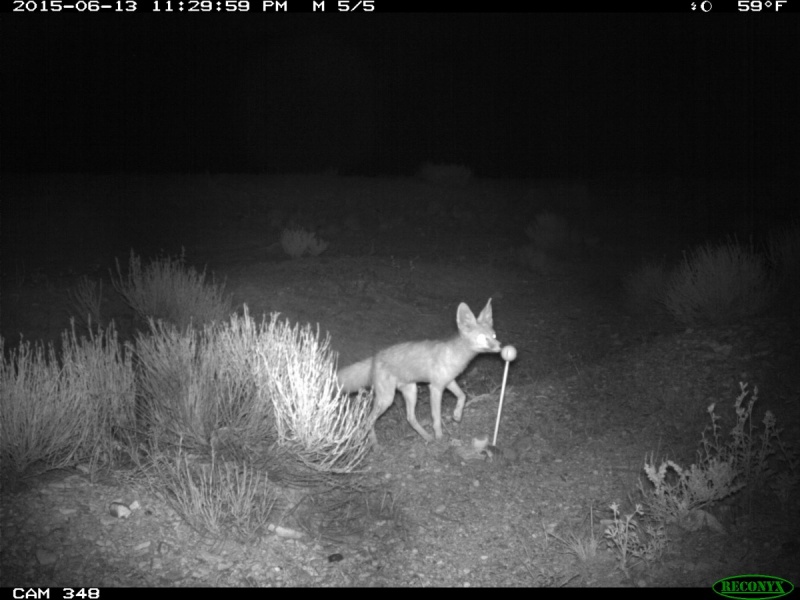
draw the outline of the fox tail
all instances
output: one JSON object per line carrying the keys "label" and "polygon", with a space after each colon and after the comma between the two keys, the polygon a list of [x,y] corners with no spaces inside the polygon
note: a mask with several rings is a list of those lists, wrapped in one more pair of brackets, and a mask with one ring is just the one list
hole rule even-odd
{"label": "fox tail", "polygon": [[361,388],[368,387],[372,385],[373,358],[369,358],[353,364],[339,371],[337,375],[339,384],[345,392],[350,393],[356,392]]}

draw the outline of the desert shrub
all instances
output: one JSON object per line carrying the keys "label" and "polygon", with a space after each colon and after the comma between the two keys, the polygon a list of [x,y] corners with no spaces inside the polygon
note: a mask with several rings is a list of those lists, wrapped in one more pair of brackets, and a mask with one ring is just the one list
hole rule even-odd
{"label": "desert shrub", "polygon": [[[645,461],[644,469],[652,488],[641,487],[648,515],[658,522],[677,523],[687,529],[694,530],[706,526],[723,533],[723,527],[707,509],[724,499],[748,487],[752,490],[762,490],[767,482],[777,483],[772,486],[779,498],[783,495],[787,500],[792,490],[797,488],[800,477],[797,452],[782,440],[775,416],[769,411],[765,412],[760,433],[752,421],[752,410],[759,394],[756,387],[751,396],[746,384],[740,384],[741,392],[734,404],[737,421],[730,433],[727,443],[720,434],[719,416],[715,415],[713,403],[708,409],[712,424],[703,431],[697,462],[686,469],[672,460],[664,460],[657,466],[652,458]],[[782,470],[769,463],[772,456],[777,458],[776,465],[784,465]]]}
{"label": "desert shrub", "polygon": [[281,245],[285,253],[293,259],[299,258],[305,255],[318,256],[328,248],[328,242],[316,238],[316,234],[300,228],[288,228],[283,230],[281,237]]}
{"label": "desert shrub", "polygon": [[469,183],[473,176],[472,172],[468,167],[461,165],[444,165],[427,162],[417,171],[417,176],[424,181],[433,184],[448,187],[464,187]]}
{"label": "desert shrub", "polygon": [[165,320],[176,325],[179,329],[183,329],[193,322],[198,325],[226,320],[231,313],[231,297],[224,294],[225,284],[207,283],[205,271],[199,272],[192,267],[186,268],[184,252],[178,257],[162,257],[154,260],[143,268],[139,257],[131,250],[127,275],[123,276],[119,262],[116,262],[117,276],[112,276],[112,284],[114,288],[141,319]]}
{"label": "desert shrub", "polygon": [[359,465],[368,448],[367,436],[369,431],[366,425],[370,407],[363,392],[351,398],[339,390],[336,372],[336,358],[329,346],[329,337],[320,339],[318,330],[314,332],[309,325],[292,327],[285,321],[280,321],[277,314],[273,314],[256,349],[259,390],[272,401],[280,446],[289,447],[304,464],[316,469],[337,472],[350,472]]}
{"label": "desert shrub", "polygon": [[328,338],[323,341],[309,327],[291,326],[276,314],[257,325],[245,308],[243,317],[233,314],[228,323],[209,325],[198,331],[190,325],[184,330],[150,319],[150,334],[140,334],[136,341],[137,380],[140,395],[145,469],[151,488],[165,499],[195,530],[215,538],[233,537],[248,542],[275,526],[268,523],[281,490],[273,482],[273,476],[294,490],[305,488],[319,494],[348,487],[346,475],[354,472],[368,449],[368,397],[363,393],[351,399],[340,392],[336,381],[335,357],[328,348]]}
{"label": "desert shrub", "polygon": [[[78,339],[73,330],[62,334],[62,349],[58,358],[52,343],[46,350],[41,343],[33,346],[27,341],[11,352],[8,361],[4,357],[0,371],[0,451],[3,467],[21,473],[35,464],[38,472],[65,467],[79,461],[89,460],[93,464],[114,462],[120,443],[131,444],[135,427],[135,394],[133,368],[129,357],[120,346],[113,326]],[[0,354],[5,342],[0,336]]]}
{"label": "desert shrub", "polygon": [[664,300],[666,307],[676,320],[686,325],[695,325],[703,323],[724,323],[757,314],[766,308],[774,297],[774,287],[770,280],[762,258],[752,248],[733,241],[717,246],[709,245],[701,246],[688,254],[670,277]]}
{"label": "desert shrub", "polygon": [[635,270],[625,276],[622,283],[626,304],[635,312],[648,314],[662,310],[668,283],[668,272],[663,262],[646,261]]}
{"label": "desert shrub", "polygon": [[259,400],[253,375],[253,357],[261,332],[246,313],[243,319],[234,314],[228,323],[219,326],[207,325],[200,331],[190,325],[182,331],[169,324],[150,320],[150,332],[139,334],[136,341],[137,377],[143,411],[142,417],[151,448],[162,448],[179,445],[191,452],[209,451],[221,431],[232,431],[240,446],[262,443],[274,437],[271,406]]}
{"label": "desert shrub", "polygon": [[641,503],[637,503],[632,513],[623,516],[617,503],[611,505],[613,518],[605,522],[606,528],[604,533],[610,548],[617,550],[623,571],[627,572],[630,559],[636,559],[636,564],[643,564],[661,557],[669,542],[666,525],[675,524],[688,531],[695,531],[707,527],[723,535],[726,529],[710,511],[716,504],[745,490],[750,490],[750,496],[768,490],[774,493],[788,514],[800,482],[800,458],[796,449],[783,441],[776,417],[769,410],[765,413],[760,430],[752,421],[752,411],[758,395],[757,387],[751,394],[743,382],[734,404],[736,423],[726,441],[721,434],[720,418],[715,412],[714,403],[707,408],[712,422],[702,433],[696,462],[689,467],[684,467],[672,460],[662,460],[658,464],[652,456],[645,460],[644,469],[648,484],[640,480]]}
{"label": "desert shrub", "polygon": [[164,323],[150,322],[151,334],[139,336],[136,344],[139,384],[151,448],[181,447],[193,452],[215,450],[215,442],[225,438],[228,450],[268,446],[271,440],[280,448],[289,451],[306,466],[321,471],[348,472],[357,467],[367,451],[365,422],[368,404],[364,395],[349,399],[339,392],[335,373],[335,356],[330,352],[328,339],[322,340],[309,327],[291,326],[276,315],[257,326],[245,309],[244,317],[233,315],[228,323],[196,331],[190,326],[182,332]]}
{"label": "desert shrub", "polygon": [[240,464],[222,461],[213,452],[210,460],[201,460],[181,450],[172,455],[157,455],[149,466],[148,480],[154,492],[164,498],[181,517],[195,530],[202,534],[219,539],[231,537],[246,544],[266,533],[277,495],[266,474],[246,463]]}

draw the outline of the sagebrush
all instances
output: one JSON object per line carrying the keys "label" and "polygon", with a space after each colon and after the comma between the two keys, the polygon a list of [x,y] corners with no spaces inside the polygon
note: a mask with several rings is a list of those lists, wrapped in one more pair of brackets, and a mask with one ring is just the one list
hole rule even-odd
{"label": "sagebrush", "polygon": [[730,240],[726,243],[717,246],[709,244],[699,247],[684,255],[684,260],[671,275],[664,298],[665,307],[680,323],[693,326],[706,323],[726,323],[761,313],[774,299],[775,289],[766,269],[764,258],[750,246]]}
{"label": "sagebrush", "polygon": [[241,447],[263,446],[268,439],[291,451],[307,466],[322,471],[347,472],[357,468],[367,450],[365,424],[369,398],[363,393],[352,399],[339,392],[335,370],[335,355],[330,351],[328,338],[322,339],[308,326],[290,325],[275,314],[257,326],[245,308],[244,317],[233,315],[227,324],[196,330],[190,326],[184,332],[164,323],[150,322],[151,332],[138,337],[136,345],[139,368],[137,373],[151,446],[174,447],[178,445],[193,451],[209,450],[221,430],[234,432],[233,437]]}
{"label": "sagebrush", "polygon": [[184,330],[191,322],[200,327],[206,323],[221,322],[226,320],[232,312],[230,295],[225,295],[225,283],[206,282],[206,271],[199,272],[193,267],[186,267],[184,251],[179,257],[159,257],[143,267],[141,259],[131,249],[127,274],[123,275],[118,259],[116,263],[117,274],[112,276],[112,286],[143,321],[150,319],[167,321]]}
{"label": "sagebrush", "polygon": [[[90,331],[88,337],[77,337],[73,323],[72,329],[62,334],[61,352],[57,354],[52,343],[47,347],[25,341],[0,365],[0,451],[3,467],[21,475],[34,465],[37,472],[65,467],[81,461],[110,464],[117,460],[119,450],[127,451],[133,442],[135,427],[135,393],[134,374],[130,353],[123,351],[113,325],[105,330]],[[4,352],[4,340],[0,336],[0,353]]]}
{"label": "sagebrush", "polygon": [[288,228],[283,230],[281,237],[281,245],[285,253],[292,258],[296,259],[306,255],[317,256],[324,252],[328,246],[328,242],[317,238],[315,233],[301,228]]}

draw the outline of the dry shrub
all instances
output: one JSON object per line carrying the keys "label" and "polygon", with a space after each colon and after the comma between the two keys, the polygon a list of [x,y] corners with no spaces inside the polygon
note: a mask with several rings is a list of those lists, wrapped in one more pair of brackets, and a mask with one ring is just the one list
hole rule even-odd
{"label": "dry shrub", "polygon": [[[80,461],[89,460],[95,465],[100,462],[113,463],[121,444],[129,450],[135,427],[135,394],[133,369],[129,355],[120,348],[113,325],[104,331],[100,328],[86,337],[77,338],[73,325],[72,332],[63,332],[61,353],[58,358],[52,343],[45,352],[43,345],[24,342],[0,366],[0,451],[3,467],[20,474],[35,464],[37,472],[66,467]],[[4,341],[0,336],[0,353],[4,350]]]}
{"label": "dry shrub", "polygon": [[259,391],[272,401],[280,445],[291,448],[301,461],[312,468],[334,472],[349,472],[355,470],[363,459],[369,447],[367,440],[369,430],[366,425],[370,408],[368,399],[363,392],[351,398],[340,391],[336,373],[336,357],[330,349],[330,340],[327,336],[323,339],[308,325],[291,327],[288,322],[278,320],[278,314],[273,314],[258,344],[256,354],[258,358],[257,374]]}
{"label": "dry shrub", "polygon": [[771,411],[766,411],[760,430],[753,422],[753,407],[758,397],[758,387],[751,395],[746,384],[740,383],[741,392],[733,404],[737,420],[726,441],[721,434],[720,418],[715,412],[714,403],[707,408],[712,422],[703,432],[697,462],[688,467],[683,467],[671,460],[664,460],[657,466],[653,458],[646,460],[644,468],[651,487],[640,486],[640,490],[645,499],[646,513],[656,521],[679,524],[686,529],[695,530],[707,526],[723,534],[724,528],[709,511],[714,505],[746,488],[752,492],[764,489],[768,482],[780,499],[782,494],[787,500],[800,481],[800,469],[797,450],[781,438],[782,430],[777,427],[777,419]]}
{"label": "dry shrub", "polygon": [[209,451],[215,439],[233,439],[240,449],[262,447],[272,440],[279,448],[287,449],[306,466],[319,471],[350,472],[359,465],[368,448],[365,424],[369,408],[366,395],[361,394],[351,399],[340,393],[336,378],[335,357],[330,350],[328,337],[323,340],[307,326],[291,326],[274,314],[257,326],[245,308],[244,317],[233,315],[229,323],[221,326],[206,326],[201,332],[189,327],[184,331],[151,320],[151,333],[137,338],[138,373],[150,448],[180,446],[191,451]]}
{"label": "dry shrub", "polygon": [[220,431],[231,430],[242,446],[261,443],[275,437],[271,407],[259,399],[253,374],[254,354],[261,331],[246,313],[243,319],[235,315],[223,326],[206,325],[201,331],[191,326],[182,331],[166,323],[150,320],[150,334],[139,334],[136,343],[138,389],[141,395],[142,415],[150,447],[161,448],[178,445],[193,452],[209,450]]}
{"label": "dry shrub", "polygon": [[190,323],[201,324],[225,321],[232,312],[231,297],[224,294],[225,284],[206,283],[206,271],[199,272],[192,267],[185,267],[185,252],[176,258],[162,257],[154,260],[143,268],[139,257],[131,250],[127,275],[122,275],[119,261],[117,261],[117,277],[112,276],[112,285],[143,321],[150,319],[163,320],[176,325],[180,329],[185,329]]}
{"label": "dry shrub", "polygon": [[316,238],[316,234],[300,228],[291,228],[283,230],[281,237],[281,245],[285,253],[292,258],[296,259],[306,255],[317,256],[324,252],[328,246],[328,242]]}
{"label": "dry shrub", "polygon": [[704,323],[724,323],[760,313],[768,306],[774,297],[774,287],[770,280],[762,258],[750,247],[742,245],[735,241],[729,241],[724,244],[716,246],[708,244],[700,247],[685,255],[683,263],[672,273],[665,296],[665,304],[670,313],[681,323],[692,326]]}
{"label": "dry shrub", "polygon": [[155,456],[148,471],[150,485],[153,491],[165,499],[172,507],[196,532],[219,539],[233,538],[243,543],[251,542],[266,533],[276,500],[276,490],[270,483],[266,474],[247,464],[240,464],[218,460],[214,454],[209,461],[204,461],[180,451],[173,456]]}

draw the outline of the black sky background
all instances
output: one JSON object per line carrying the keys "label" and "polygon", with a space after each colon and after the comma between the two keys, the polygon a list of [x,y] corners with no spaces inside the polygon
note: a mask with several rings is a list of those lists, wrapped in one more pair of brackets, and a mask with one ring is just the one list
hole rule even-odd
{"label": "black sky background", "polygon": [[800,103],[800,21],[794,14],[447,14],[53,15],[0,14],[0,46],[2,65],[2,116],[0,169],[12,172],[268,172],[318,172],[336,168],[340,174],[386,175],[411,174],[424,162],[467,165],[478,176],[584,178],[618,174],[667,177],[795,177],[800,164],[798,110]]}

